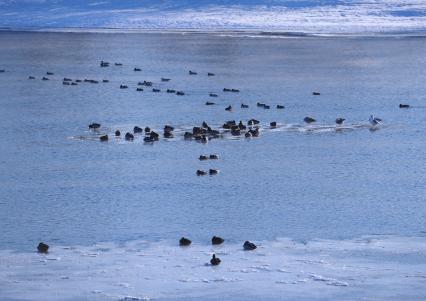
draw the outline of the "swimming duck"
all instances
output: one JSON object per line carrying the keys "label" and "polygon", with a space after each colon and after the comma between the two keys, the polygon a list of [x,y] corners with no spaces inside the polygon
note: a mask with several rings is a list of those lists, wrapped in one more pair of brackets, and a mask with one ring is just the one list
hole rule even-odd
{"label": "swimming duck", "polygon": [[179,245],[182,246],[188,246],[193,242],[190,239],[183,237],[179,240]]}
{"label": "swimming duck", "polygon": [[207,174],[207,172],[201,170],[197,170],[196,173],[197,176],[203,176]]}
{"label": "swimming duck", "polygon": [[253,243],[249,241],[245,241],[245,243],[243,245],[243,249],[247,251],[254,250],[258,247]]}
{"label": "swimming duck", "polygon": [[241,104],[241,108],[249,108],[249,105],[243,104]]}
{"label": "swimming duck", "polygon": [[125,134],[125,140],[129,141],[133,141],[134,139],[134,135],[128,132]]}
{"label": "swimming duck", "polygon": [[343,118],[337,118],[335,121],[335,123],[339,125],[344,124],[342,123],[346,120]]}
{"label": "swimming duck", "polygon": [[232,111],[232,106],[230,105],[224,109],[227,111]]}
{"label": "swimming duck", "polygon": [[210,261],[211,265],[216,266],[220,264],[221,262],[221,260],[217,257],[216,256],[214,253],[212,256],[212,259]]}
{"label": "swimming duck", "polygon": [[100,136],[100,141],[102,142],[104,142],[108,141],[108,135],[102,135],[104,136]]}
{"label": "swimming duck", "polygon": [[211,242],[212,240],[212,245],[219,245],[223,243],[224,243],[224,239],[220,237],[214,236],[213,235]]}
{"label": "swimming duck", "polygon": [[311,117],[305,117],[304,120],[305,123],[312,123],[317,121],[313,118]]}
{"label": "swimming duck", "polygon": [[40,253],[48,253],[49,245],[46,244],[42,242],[41,241],[37,247],[37,251]]}

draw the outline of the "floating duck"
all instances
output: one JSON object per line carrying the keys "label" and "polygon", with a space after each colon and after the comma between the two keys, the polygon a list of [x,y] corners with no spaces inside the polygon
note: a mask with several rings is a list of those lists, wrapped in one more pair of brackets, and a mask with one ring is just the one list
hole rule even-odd
{"label": "floating duck", "polygon": [[212,259],[210,261],[211,265],[216,266],[220,264],[221,262],[221,260],[217,257],[216,256],[214,253],[212,256]]}

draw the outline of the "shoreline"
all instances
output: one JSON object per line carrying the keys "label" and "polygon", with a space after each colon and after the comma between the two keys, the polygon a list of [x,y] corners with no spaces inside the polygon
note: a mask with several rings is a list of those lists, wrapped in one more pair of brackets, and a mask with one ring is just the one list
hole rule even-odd
{"label": "shoreline", "polygon": [[426,38],[426,31],[421,30],[415,31],[398,31],[376,32],[312,32],[294,31],[280,30],[237,28],[221,29],[177,28],[118,28],[108,27],[24,27],[20,28],[6,27],[0,27],[0,32],[22,32],[45,33],[77,33],[86,34],[90,33],[99,34],[200,34],[205,35],[207,34],[216,35],[248,37],[271,38],[350,38],[367,37],[371,38],[402,37]]}

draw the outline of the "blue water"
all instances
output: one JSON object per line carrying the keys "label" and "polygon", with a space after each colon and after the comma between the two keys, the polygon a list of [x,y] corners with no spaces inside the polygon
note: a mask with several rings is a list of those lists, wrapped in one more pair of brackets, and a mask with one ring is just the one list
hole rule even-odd
{"label": "blue water", "polygon": [[[369,38],[269,38],[232,37],[204,34],[100,34],[0,32],[0,68],[7,71],[0,74],[0,248],[30,252],[40,240],[59,245],[91,245],[98,242],[124,242],[136,239],[152,240],[178,240],[182,235],[207,244],[212,234],[221,235],[231,242],[246,240],[271,240],[282,236],[301,241],[317,238],[342,239],[374,234],[393,234],[401,236],[417,236],[426,230],[425,173],[425,150],[426,39],[405,37]],[[131,143],[111,137],[115,130],[129,131],[136,125],[161,130],[165,123],[185,130],[204,121],[216,126],[233,119],[246,121],[257,117],[266,129],[271,121],[302,126],[299,130],[264,131],[257,139],[215,139],[205,145],[185,140],[178,134],[170,141],[161,140],[153,145],[145,145],[139,136]],[[305,116],[315,116],[318,125],[334,126],[335,117],[345,117],[349,131],[310,130],[302,123]],[[62,77],[108,79],[109,83],[62,86]],[[91,122],[101,122],[101,133],[110,133],[110,141],[102,144],[87,127]],[[162,93],[136,92],[136,82],[151,79]],[[384,125],[375,131],[370,131],[367,125],[371,113],[383,119]],[[217,176],[196,177],[195,170],[217,168],[222,172]],[[200,162],[198,155],[218,153],[221,160]],[[99,68],[100,60],[123,63],[122,67]],[[181,97],[163,92],[167,87],[185,91],[186,95]],[[272,105],[270,110],[258,109],[255,104],[258,100]],[[224,87],[241,89],[239,94],[222,93]],[[50,81],[40,81],[47,71],[55,72]],[[398,103],[409,103],[413,108],[403,110],[398,108]],[[219,93],[218,99],[208,98],[209,91]],[[223,110],[229,103],[235,107],[232,113]],[[188,76],[188,70],[198,70],[198,76]],[[207,100],[218,102],[216,106],[204,106]],[[251,105],[246,111],[239,108],[242,102]],[[160,82],[161,77],[171,77],[169,84]],[[275,104],[284,104],[286,109],[276,111]],[[129,84],[129,89],[120,91],[119,84]],[[216,77],[206,77],[207,71],[216,73]],[[322,96],[312,96],[312,91],[320,91]],[[133,67],[141,67],[143,72],[134,72]],[[29,75],[35,75],[37,80],[27,80]]]}

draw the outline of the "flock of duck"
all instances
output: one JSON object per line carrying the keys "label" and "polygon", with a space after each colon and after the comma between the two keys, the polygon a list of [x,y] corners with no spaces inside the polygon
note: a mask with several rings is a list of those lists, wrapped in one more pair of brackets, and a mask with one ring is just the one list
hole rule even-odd
{"label": "flock of duck", "polygon": [[[259,119],[251,119],[245,122],[241,121],[230,120],[226,121],[215,129],[204,121],[199,125],[193,126],[191,130],[186,130],[183,134],[184,140],[191,140],[205,144],[212,139],[225,137],[226,135],[234,137],[242,137],[248,139],[259,137],[262,129]],[[165,125],[160,135],[159,131],[155,131],[148,126],[144,128],[135,125],[132,130],[128,130],[123,133],[118,129],[111,135],[118,139],[122,137],[127,141],[133,141],[139,137],[143,137],[143,143],[152,144],[160,140],[160,136],[166,139],[174,138],[175,128],[170,125]],[[99,141],[106,142],[110,140],[110,134],[104,132],[100,123],[94,122],[89,125],[89,129],[97,134]],[[75,86],[82,82],[87,83],[98,84],[99,82],[108,83],[107,79],[100,80],[90,79],[74,79],[64,77],[62,81],[63,85],[68,85]],[[214,169],[205,170],[196,170],[196,176],[213,175],[219,174],[219,170]],[[153,82],[144,80],[137,83],[136,91],[144,91],[144,87],[153,87]],[[369,122],[372,128],[375,129],[382,124],[382,119],[370,115]],[[336,131],[345,122],[345,118],[340,117],[335,119]],[[307,124],[312,124],[316,122],[315,118],[307,115],[302,121]],[[198,160],[218,159],[218,155],[201,155]],[[184,91],[172,89],[167,89],[166,92],[175,94],[180,96],[185,95]],[[266,109],[270,109],[271,105],[257,101],[256,107]],[[239,93],[240,89],[230,88],[223,88],[223,92],[234,93]],[[53,72],[49,71],[41,78],[44,82],[50,80],[49,76],[54,76]],[[99,63],[101,68],[109,67],[113,64],[103,60]],[[267,128],[271,129],[275,129],[280,126],[276,121],[272,121]],[[189,76],[195,76],[199,73],[190,69],[188,72]],[[240,109],[249,109],[249,104],[241,103]],[[277,104],[275,109],[280,110],[285,109],[285,105]],[[171,82],[171,78],[162,77],[160,82]],[[218,97],[218,94],[210,92],[208,96],[213,98]],[[409,108],[409,104],[399,104],[399,108]],[[142,68],[134,67],[133,72],[141,72]],[[128,89],[128,85],[121,84],[119,89]],[[212,101],[207,101],[204,105],[217,105]],[[315,90],[311,95],[318,96],[322,94]],[[152,88],[152,92],[161,92],[160,88]],[[226,111],[232,111],[233,107],[230,105],[225,108]],[[116,62],[112,65],[120,67],[124,64]],[[211,72],[207,72],[208,78],[216,75]],[[35,81],[35,76],[30,75],[28,78]],[[0,69],[0,74],[7,71],[3,69]]]}
{"label": "flock of duck", "polygon": [[[37,247],[37,252],[43,254],[47,254],[49,250],[50,246],[44,242],[40,242]],[[249,241],[245,241],[243,244],[243,250],[246,251],[252,251],[256,249],[257,249],[257,247],[254,243]],[[211,244],[214,246],[218,246],[223,244],[225,241],[224,239],[218,236],[213,236],[211,240]],[[179,241],[179,245],[182,247],[188,247],[192,244],[191,240],[185,237],[182,237]],[[222,260],[215,255],[217,254],[213,254],[210,263],[212,266],[216,266],[220,264]]]}

